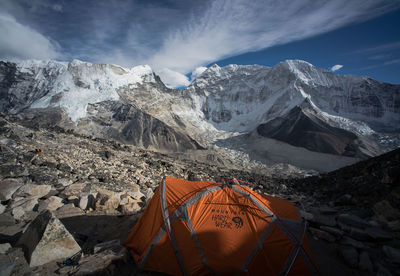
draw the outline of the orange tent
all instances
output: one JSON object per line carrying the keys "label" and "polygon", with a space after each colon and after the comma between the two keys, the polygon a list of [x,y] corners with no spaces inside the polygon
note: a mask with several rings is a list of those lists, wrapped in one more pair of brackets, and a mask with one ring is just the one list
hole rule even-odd
{"label": "orange tent", "polygon": [[245,186],[241,186],[236,182],[187,181],[170,177],[165,177],[144,212],[125,242],[125,246],[129,249],[140,269],[161,272],[174,275],[313,275],[318,273],[305,238],[305,222],[299,215],[295,206],[289,202],[278,198],[258,193]]}

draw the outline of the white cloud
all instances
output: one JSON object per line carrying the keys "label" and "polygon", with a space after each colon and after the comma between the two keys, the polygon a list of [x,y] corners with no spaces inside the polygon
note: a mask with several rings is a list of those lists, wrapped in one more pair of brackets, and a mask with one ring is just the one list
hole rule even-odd
{"label": "white cloud", "polygon": [[247,52],[260,50],[269,47],[302,39],[333,30],[346,25],[375,17],[389,11],[395,7],[399,7],[399,1],[379,0],[337,0],[333,1],[323,0],[318,1],[314,0],[282,0],[278,1],[270,0],[233,0],[229,1],[212,1],[203,14],[197,14],[178,28],[168,32],[168,36],[164,38],[162,45],[147,62],[154,67],[167,67],[175,71],[187,73],[197,67],[225,58]]}
{"label": "white cloud", "polygon": [[[255,51],[321,34],[347,25],[367,20],[399,8],[400,0],[251,0],[206,0],[202,1],[192,0],[156,1],[140,1],[96,0],[96,6],[84,1],[68,1],[42,0],[0,0],[0,10],[13,16],[13,21],[0,23],[0,59],[10,55],[20,58],[55,58],[58,49],[54,41],[58,41],[63,49],[63,56],[71,59],[76,58],[102,63],[113,63],[128,67],[141,64],[149,64],[154,70],[159,72],[165,67],[181,76],[165,71],[164,75],[171,76],[171,82],[186,83],[184,74],[190,73],[198,67],[226,58],[251,51]],[[384,46],[388,48],[397,47],[397,44]]]}
{"label": "white cloud", "polygon": [[333,72],[334,72],[341,69],[342,67],[343,69],[343,65],[338,65],[340,64],[332,66],[330,70]]}
{"label": "white cloud", "polygon": [[0,59],[5,60],[35,59],[53,59],[61,56],[56,51],[57,45],[32,28],[21,24],[13,17],[7,14],[0,14],[0,37],[2,38],[0,41]]}
{"label": "white cloud", "polygon": [[167,68],[164,68],[156,72],[158,74],[165,85],[170,88],[175,88],[187,86],[191,83],[190,82],[186,76],[178,72],[171,70]]}
{"label": "white cloud", "polygon": [[192,81],[202,74],[203,72],[207,70],[207,67],[206,67],[200,66],[202,67],[197,67],[196,69],[192,71],[191,75],[191,79]]}

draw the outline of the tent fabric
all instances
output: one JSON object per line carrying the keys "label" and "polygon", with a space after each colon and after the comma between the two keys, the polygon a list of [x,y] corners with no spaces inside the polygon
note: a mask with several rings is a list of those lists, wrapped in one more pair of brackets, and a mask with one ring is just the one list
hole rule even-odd
{"label": "tent fabric", "polygon": [[312,259],[310,250],[305,237],[305,221],[300,217],[296,208],[292,203],[272,196],[258,193],[245,186],[228,182],[219,183],[208,181],[188,181],[171,177],[165,177],[125,242],[125,246],[129,249],[140,270],[156,271],[173,275],[317,275],[317,269]]}

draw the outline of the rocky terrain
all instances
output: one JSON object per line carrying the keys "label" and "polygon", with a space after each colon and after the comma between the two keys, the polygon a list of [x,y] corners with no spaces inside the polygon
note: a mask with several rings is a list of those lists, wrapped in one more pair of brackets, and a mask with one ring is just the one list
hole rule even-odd
{"label": "rocky terrain", "polygon": [[399,185],[400,149],[327,174],[299,179],[277,177],[266,169],[263,174],[248,170],[238,170],[223,164],[195,161],[176,154],[167,154],[144,149],[110,140],[87,136],[59,127],[46,128],[27,124],[27,120],[21,121],[18,116],[1,116],[0,121],[0,244],[0,268],[5,275],[122,275],[131,273],[134,265],[125,249],[121,244],[129,233],[164,175],[190,179],[217,177],[253,182],[252,189],[301,203],[305,209],[302,213],[309,223],[308,238],[322,275],[397,275],[400,270],[400,196]]}
{"label": "rocky terrain", "polygon": [[211,66],[184,90],[168,89],[147,65],[128,69],[113,65],[88,63],[75,60],[70,63],[51,61],[0,62],[0,269],[2,275],[129,275],[134,267],[132,259],[122,244],[165,175],[192,180],[221,178],[242,180],[255,190],[293,201],[303,209],[301,214],[309,222],[308,239],[322,275],[398,275],[400,270],[400,214],[399,143],[400,86],[381,83],[365,77],[339,76],[300,60],[288,60],[271,67],[230,65],[222,68],[217,65]]}
{"label": "rocky terrain", "polygon": [[[242,164],[255,162],[270,167],[288,165],[307,172],[327,172],[397,148],[400,140],[400,86],[379,82],[366,77],[337,75],[301,60],[286,60],[272,67],[253,65],[230,65],[223,67],[214,64],[200,75],[185,89],[169,89],[147,64],[127,69],[116,65],[87,63],[77,60],[70,62],[28,60],[16,63],[0,61],[0,112],[10,115],[18,115],[30,123],[65,128],[86,136],[117,140],[122,143],[165,152],[182,152],[199,150],[195,155],[202,155],[202,149],[214,150],[215,159],[241,160]],[[292,156],[302,156],[301,161]]]}

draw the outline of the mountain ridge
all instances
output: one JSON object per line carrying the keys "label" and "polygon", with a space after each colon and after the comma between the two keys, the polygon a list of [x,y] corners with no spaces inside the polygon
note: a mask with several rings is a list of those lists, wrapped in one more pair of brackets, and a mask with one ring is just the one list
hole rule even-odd
{"label": "mountain ridge", "polygon": [[[286,60],[272,67],[256,65],[230,65],[223,67],[216,65],[211,66],[195,79],[187,88],[178,90],[168,88],[149,66],[137,66],[129,69],[114,65],[89,63],[76,60],[69,63],[50,61],[27,61],[19,63],[0,62],[0,111],[6,114],[18,114],[24,111],[33,109],[60,108],[65,111],[70,120],[69,126],[85,132],[83,125],[101,121],[104,116],[110,120],[114,116],[105,114],[115,112],[100,107],[103,102],[115,102],[133,107],[165,124],[167,132],[180,136],[185,145],[193,144],[188,148],[199,148],[215,146],[220,139],[228,141],[230,137],[254,132],[262,126],[272,122],[276,123],[278,118],[286,118],[281,124],[292,125],[289,114],[305,101],[309,103],[308,109],[319,122],[332,130],[330,136],[321,144],[314,141],[316,146],[310,148],[316,152],[326,152],[326,141],[340,141],[341,133],[348,132],[353,141],[366,141],[366,143],[356,143],[349,156],[360,158],[373,156],[386,149],[380,139],[389,132],[388,140],[400,138],[400,86],[383,83],[364,77],[345,75],[338,75],[301,60]],[[112,126],[105,124],[90,135],[104,135],[103,133],[111,133],[109,138],[124,140],[122,132],[112,130]],[[176,142],[173,138],[169,146],[165,144],[167,149],[178,150]],[[350,153],[342,150],[328,152],[341,155]],[[160,141],[156,140],[147,145],[157,148]],[[146,146],[134,139],[130,143]],[[274,137],[283,142],[289,142],[281,137]],[[307,147],[303,142],[294,146]],[[396,145],[397,141],[386,144]],[[238,153],[243,149],[234,148]],[[292,135],[305,135],[300,132]],[[142,125],[134,123],[131,127]],[[373,145],[365,148],[363,144]],[[93,114],[88,114],[89,108]],[[121,126],[130,124],[124,122]]]}

